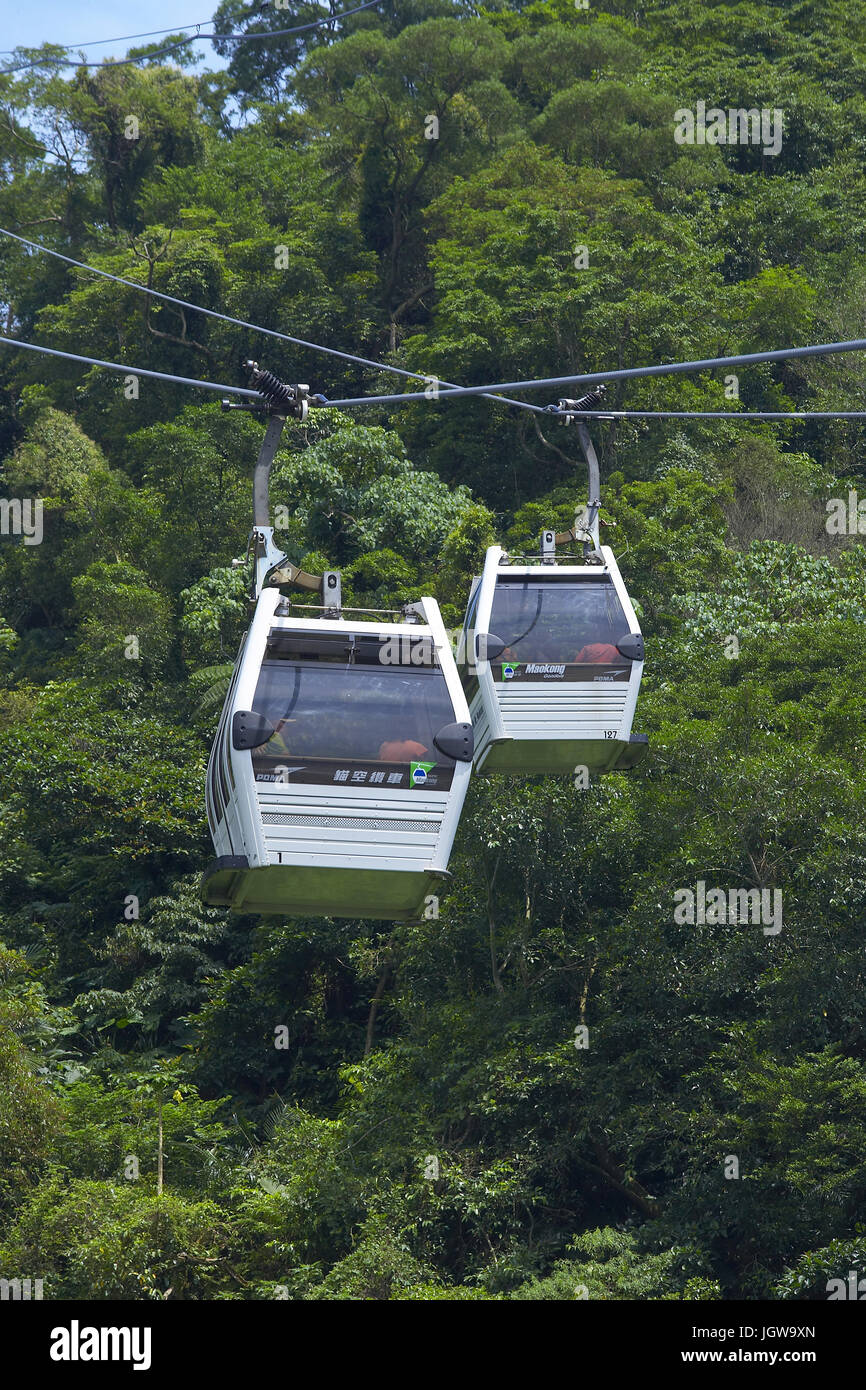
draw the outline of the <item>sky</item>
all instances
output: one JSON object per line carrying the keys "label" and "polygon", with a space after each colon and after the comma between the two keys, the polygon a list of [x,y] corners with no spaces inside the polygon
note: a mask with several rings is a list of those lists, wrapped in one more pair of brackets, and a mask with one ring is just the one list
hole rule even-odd
{"label": "sky", "polygon": [[[162,29],[185,32],[192,28],[196,21],[208,26],[219,0],[148,0],[144,5],[131,0],[119,3],[115,0],[78,0],[73,5],[67,0],[28,0],[27,4],[14,0],[0,0],[0,47],[7,51],[17,46],[36,47],[45,42],[86,47],[86,57],[98,60],[123,57],[129,47],[137,46],[149,40],[139,40],[89,47],[92,41]],[[209,67],[224,67],[224,62],[214,53],[211,44],[199,44],[196,49]],[[8,61],[4,54],[0,59],[2,65]]]}

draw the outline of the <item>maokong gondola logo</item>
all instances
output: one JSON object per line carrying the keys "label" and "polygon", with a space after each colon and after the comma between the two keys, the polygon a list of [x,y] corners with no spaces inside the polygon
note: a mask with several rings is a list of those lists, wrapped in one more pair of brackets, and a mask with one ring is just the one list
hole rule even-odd
{"label": "maokong gondola logo", "polygon": [[531,675],[539,675],[551,678],[561,678],[565,676],[566,666],[564,663],[548,663],[528,662],[525,667],[526,674]]}

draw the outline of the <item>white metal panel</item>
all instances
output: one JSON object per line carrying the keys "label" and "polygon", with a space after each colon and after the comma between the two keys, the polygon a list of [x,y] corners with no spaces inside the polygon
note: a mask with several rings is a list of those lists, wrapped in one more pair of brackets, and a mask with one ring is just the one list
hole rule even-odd
{"label": "white metal panel", "polygon": [[498,685],[496,689],[506,734],[512,738],[605,737],[605,730],[616,730],[618,737],[629,737],[623,731],[629,686],[623,682],[618,691],[610,690],[595,691],[584,683],[570,683],[566,685],[525,687],[526,695],[511,687]]}
{"label": "white metal panel", "polygon": [[450,793],[397,792],[388,797],[371,788],[316,787],[258,783],[258,802],[270,863],[304,863],[339,866],[363,863],[365,867],[381,867],[385,861],[403,868],[403,861],[411,859],[413,871],[423,869],[434,863]]}

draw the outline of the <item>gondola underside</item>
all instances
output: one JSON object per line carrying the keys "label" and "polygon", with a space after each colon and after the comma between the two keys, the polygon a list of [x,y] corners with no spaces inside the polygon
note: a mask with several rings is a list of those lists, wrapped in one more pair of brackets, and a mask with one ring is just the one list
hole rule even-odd
{"label": "gondola underside", "polygon": [[373,910],[379,920],[409,921],[423,916],[428,897],[434,896],[448,877],[447,872],[434,870],[411,872],[358,868],[347,862],[342,868],[280,865],[250,868],[244,856],[223,856],[213,860],[204,874],[203,895],[209,905],[227,907],[238,913],[348,918],[367,917]]}
{"label": "gondola underside", "polygon": [[507,738],[488,744],[475,769],[478,775],[500,774],[525,775],[563,775],[584,767],[592,774],[631,770],[646,757],[649,748],[647,735],[634,734],[626,741],[618,739],[614,740],[552,738]]}
{"label": "gondola underside", "polygon": [[[413,787],[376,796],[371,788],[296,786],[259,782],[255,784],[253,820],[262,828],[257,864],[233,849],[244,842],[243,819],[231,803],[227,808],[222,852],[205,871],[202,887],[205,902],[239,912],[268,914],[411,920],[423,915],[429,896],[439,894],[450,877],[444,866],[453,834],[448,793]],[[464,782],[469,774],[468,765],[454,772]]]}

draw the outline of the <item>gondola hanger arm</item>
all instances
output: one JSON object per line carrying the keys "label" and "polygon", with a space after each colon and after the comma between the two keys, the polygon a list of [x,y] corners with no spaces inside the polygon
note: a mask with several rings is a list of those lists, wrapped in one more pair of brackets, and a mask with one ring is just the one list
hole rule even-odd
{"label": "gondola hanger arm", "polygon": [[[565,424],[575,424],[588,472],[588,500],[585,508],[577,513],[573,527],[568,531],[555,534],[554,547],[572,541],[582,541],[585,558],[599,557],[600,548],[599,527],[600,493],[600,473],[598,461],[585,420],[581,418],[583,412],[596,411],[602,405],[606,387],[602,384],[578,399],[562,398],[557,404],[546,407],[547,411],[556,415]],[[544,537],[541,547],[544,554]]]}
{"label": "gondola hanger arm", "polygon": [[323,593],[324,577],[307,573],[288,559],[284,551],[276,544],[270,518],[269,487],[270,473],[286,421],[289,416],[302,421],[307,418],[310,403],[322,405],[326,398],[319,396],[310,397],[308,385],[287,383],[249,359],[243,364],[249,373],[251,384],[262,400],[236,403],[225,400],[221,403],[224,410],[240,409],[266,411],[270,416],[255,468],[253,487],[253,529],[248,550],[252,550],[255,566],[252,599],[257,599],[266,584],[292,584],[309,591]]}

